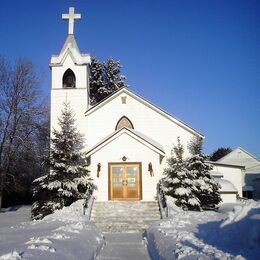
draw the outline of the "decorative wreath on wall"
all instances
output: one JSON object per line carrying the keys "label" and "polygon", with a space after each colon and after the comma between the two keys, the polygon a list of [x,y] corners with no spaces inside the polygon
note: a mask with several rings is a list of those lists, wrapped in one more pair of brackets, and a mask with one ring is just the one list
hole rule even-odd
{"label": "decorative wreath on wall", "polygon": [[154,177],[154,173],[151,161],[148,165],[148,170],[150,173],[151,178],[153,175]]}
{"label": "decorative wreath on wall", "polygon": [[101,169],[101,165],[99,162],[97,165],[97,178],[101,177],[100,176]]}

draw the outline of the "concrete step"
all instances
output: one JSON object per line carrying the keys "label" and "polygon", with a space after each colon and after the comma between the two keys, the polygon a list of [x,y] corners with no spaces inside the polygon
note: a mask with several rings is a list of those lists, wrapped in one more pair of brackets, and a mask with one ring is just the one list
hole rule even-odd
{"label": "concrete step", "polygon": [[153,217],[157,217],[159,213],[159,210],[157,209],[153,209],[155,210],[145,210],[145,212],[141,212],[138,214],[135,213],[137,212],[128,212],[130,213],[124,212],[124,213],[116,211],[111,212],[99,211],[92,210],[92,217],[100,217],[98,216],[107,217],[115,217],[126,218],[126,219],[134,217],[146,218]]}
{"label": "concrete step", "polygon": [[93,205],[91,216],[91,220],[104,232],[112,233],[131,232],[138,232],[143,231],[149,227],[152,223],[160,219],[160,215],[157,202],[155,201],[150,202],[136,201],[115,201],[97,202],[95,201]]}

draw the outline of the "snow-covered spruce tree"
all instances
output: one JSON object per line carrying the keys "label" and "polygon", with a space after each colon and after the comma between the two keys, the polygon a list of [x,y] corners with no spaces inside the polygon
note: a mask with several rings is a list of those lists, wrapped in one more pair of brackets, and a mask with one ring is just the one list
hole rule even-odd
{"label": "snow-covered spruce tree", "polygon": [[187,159],[187,169],[190,173],[195,179],[195,185],[197,189],[195,193],[200,202],[201,209],[212,209],[216,207],[219,203],[221,199],[219,191],[220,186],[219,185],[210,174],[210,170],[212,170],[212,165],[206,163],[207,156],[202,153],[203,141],[200,137],[195,137],[189,142],[188,148],[191,154],[191,157]]}
{"label": "snow-covered spruce tree", "polygon": [[86,161],[83,151],[82,153],[83,143],[83,137],[77,130],[75,126],[75,121],[73,113],[68,102],[64,102],[61,116],[58,120],[60,128],[60,131],[53,129],[53,137],[51,140],[50,154],[48,159],[48,163],[50,167],[50,173],[33,181],[33,196],[34,202],[32,206],[32,219],[40,219],[49,214],[53,213],[55,209],[60,209],[64,206],[68,206],[72,203],[80,199],[86,199],[90,193],[92,193],[95,187],[89,175],[89,172],[86,168]]}
{"label": "snow-covered spruce tree", "polygon": [[102,91],[105,90],[104,68],[104,63],[100,61],[93,57],[91,58],[90,75],[90,86],[89,84],[90,92],[90,101],[93,105],[96,103],[100,102],[105,95],[102,95]]}
{"label": "snow-covered spruce tree", "polygon": [[101,101],[105,98],[119,89],[126,86],[125,81],[126,77],[120,74],[121,65],[119,61],[116,61],[112,59],[108,59],[105,63],[101,62],[95,58],[92,58],[91,62],[90,71],[90,100],[92,105],[93,105]]}
{"label": "snow-covered spruce tree", "polygon": [[200,210],[200,202],[195,195],[197,191],[196,187],[194,184],[195,180],[193,175],[187,170],[185,162],[183,158],[184,149],[180,142],[180,138],[178,136],[177,141],[177,145],[173,147],[171,157],[167,159],[168,167],[164,171],[165,176],[162,181],[163,185],[163,189],[166,195],[168,195],[176,199],[175,202],[176,205],[186,210]]}

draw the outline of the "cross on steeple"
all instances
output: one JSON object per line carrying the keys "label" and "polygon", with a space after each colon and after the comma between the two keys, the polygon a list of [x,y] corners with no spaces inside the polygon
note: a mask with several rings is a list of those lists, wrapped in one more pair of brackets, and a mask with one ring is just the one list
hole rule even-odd
{"label": "cross on steeple", "polygon": [[69,10],[69,14],[62,14],[62,19],[66,19],[69,20],[68,30],[68,34],[74,34],[74,20],[79,19],[81,19],[81,14],[75,14],[74,12],[75,8],[74,7],[70,7]]}

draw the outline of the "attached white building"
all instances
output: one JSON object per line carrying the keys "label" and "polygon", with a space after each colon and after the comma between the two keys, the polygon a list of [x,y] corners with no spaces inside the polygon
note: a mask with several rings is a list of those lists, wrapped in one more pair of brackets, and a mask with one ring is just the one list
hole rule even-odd
{"label": "attached white building", "polygon": [[221,186],[220,191],[222,202],[223,203],[229,202],[230,203],[236,202],[237,198],[238,197],[242,197],[242,191],[243,175],[245,167],[243,166],[231,164],[227,164],[216,162],[209,162],[213,165],[213,169],[211,173],[211,174]]}
{"label": "attached white building", "polygon": [[239,147],[234,150],[222,158],[218,160],[218,163],[233,164],[234,164],[246,167],[244,173],[243,171],[242,180],[243,196],[249,198],[260,199],[260,160],[242,148],[240,147]]}
{"label": "attached white building", "polygon": [[[70,23],[69,34],[59,55],[52,56],[50,66],[52,73],[51,106],[51,129],[58,128],[57,119],[60,115],[63,101],[69,101],[77,120],[78,129],[86,138],[86,151],[90,163],[89,168],[97,188],[96,194],[97,200],[103,201],[110,200],[154,200],[156,195],[156,185],[163,176],[163,170],[166,166],[166,160],[171,154],[171,150],[179,136],[185,150],[185,156],[189,156],[187,145],[193,136],[204,138],[202,134],[186,124],[127,88],[123,88],[96,105],[92,107],[89,102],[89,67],[91,60],[89,54],[81,54],[76,42],[73,32],[73,23]],[[236,190],[232,187],[233,200],[237,193],[242,197],[241,174],[241,168],[222,165],[213,166],[223,174],[224,178],[232,182]],[[74,15],[74,8],[70,8],[69,18],[73,20]]]}

